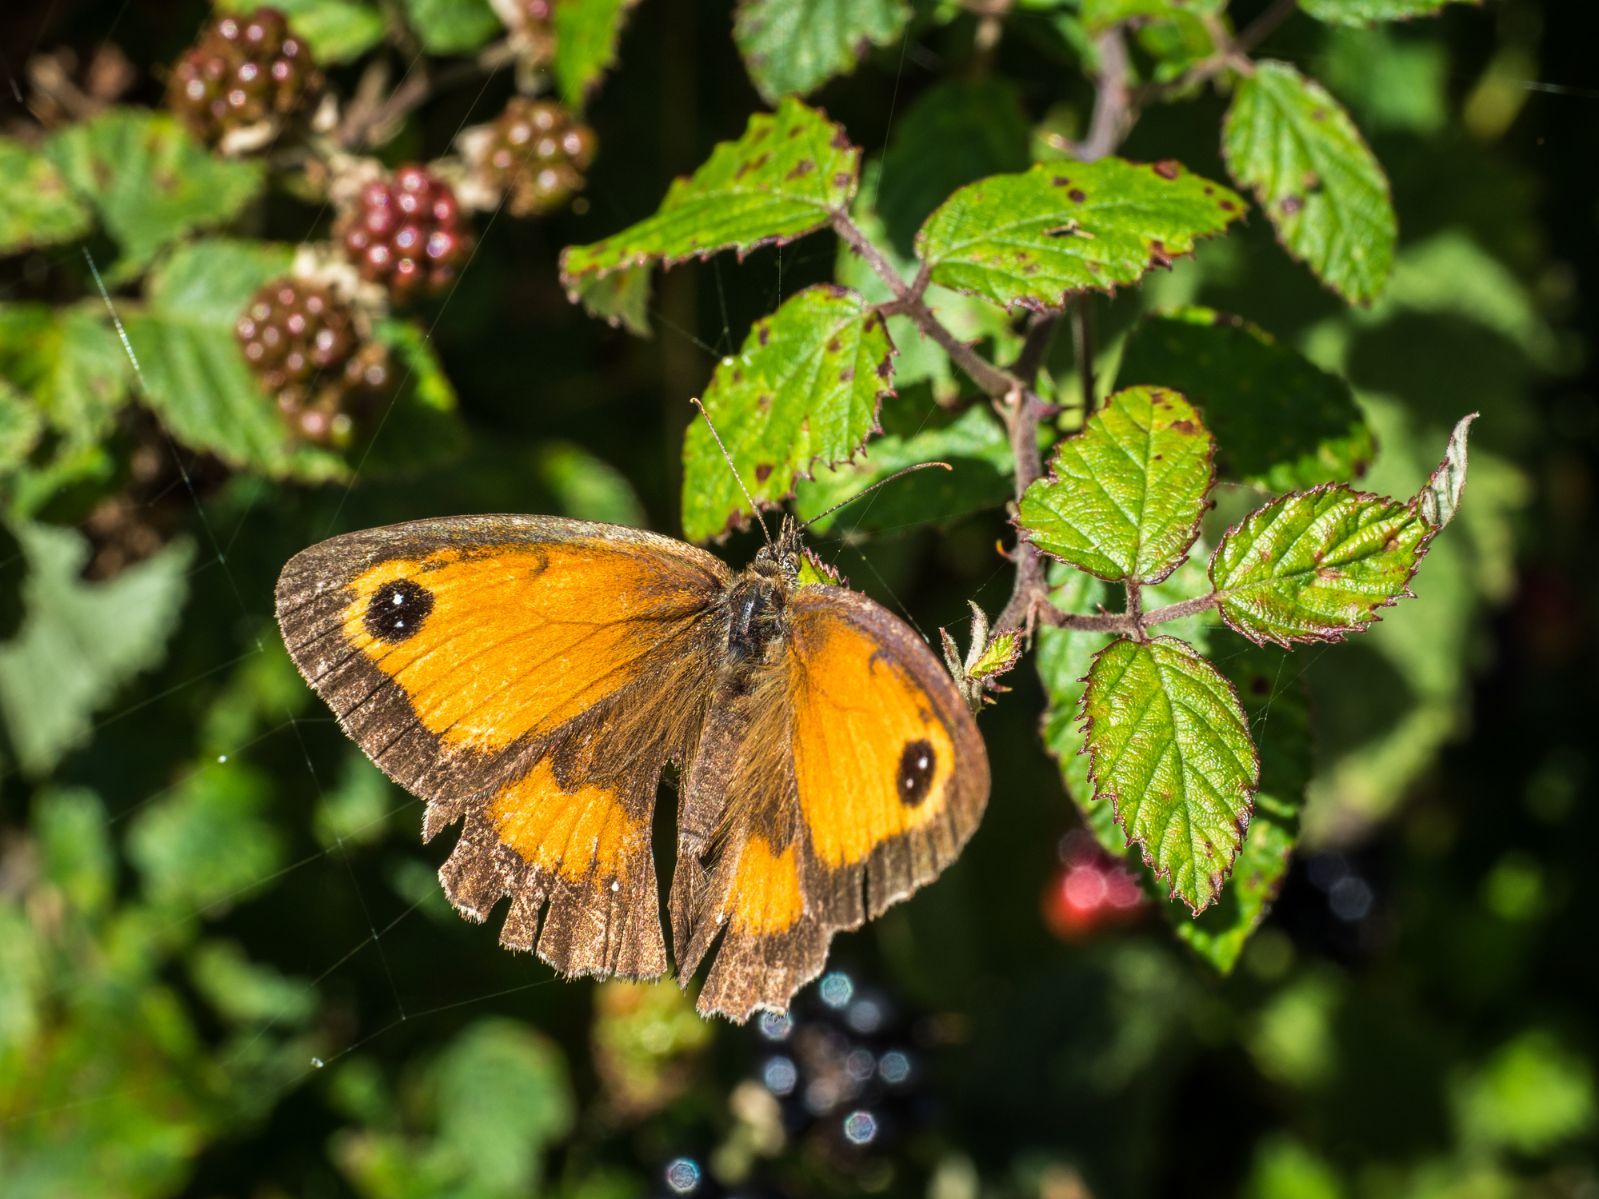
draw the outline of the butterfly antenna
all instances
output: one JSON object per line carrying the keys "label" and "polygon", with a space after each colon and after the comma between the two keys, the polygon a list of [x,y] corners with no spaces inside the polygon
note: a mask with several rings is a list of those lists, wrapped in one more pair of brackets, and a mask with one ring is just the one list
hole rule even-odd
{"label": "butterfly antenna", "polygon": [[690,401],[700,412],[710,432],[745,498],[760,527],[767,546],[772,547],[774,543],[757,503],[745,484],[729,452],[699,398],[693,397]]}
{"label": "butterfly antenna", "polygon": [[867,496],[879,489],[905,476],[922,470],[936,468],[953,471],[952,465],[941,460],[913,465],[902,469],[872,484],[856,494],[834,505],[823,512],[809,519],[799,526],[800,532],[814,523]]}

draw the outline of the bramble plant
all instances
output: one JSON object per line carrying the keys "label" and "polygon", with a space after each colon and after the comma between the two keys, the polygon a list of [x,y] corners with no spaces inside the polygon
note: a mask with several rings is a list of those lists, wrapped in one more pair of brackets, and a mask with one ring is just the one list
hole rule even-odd
{"label": "bramble plant", "polygon": [[[1224,235],[1255,210],[1329,290],[1355,305],[1380,297],[1395,260],[1396,222],[1382,169],[1336,98],[1293,66],[1251,54],[1290,7],[1277,3],[1236,34],[1220,0],[1099,0],[1040,6],[1081,49],[1096,95],[1083,137],[1047,130],[1025,170],[987,170],[1007,157],[1009,100],[976,86],[935,90],[906,118],[907,136],[986,132],[987,144],[954,147],[916,196],[898,195],[893,150],[863,188],[862,151],[842,125],[799,98],[906,31],[911,11],[900,4],[810,5],[801,0],[748,0],[733,30],[759,92],[774,105],[670,188],[652,215],[559,258],[568,297],[609,321],[646,332],[651,269],[831,232],[840,246],[835,281],[802,287],[762,319],[707,380],[703,400],[755,502],[817,511],[827,482],[949,456],[957,476],[916,519],[1002,507],[1014,522],[1012,594],[993,620],[974,602],[973,644],[963,657],[944,634],[946,659],[975,708],[988,701],[1034,639],[1051,711],[1046,736],[1090,825],[1110,851],[1136,847],[1155,878],[1197,915],[1216,903],[1239,859],[1248,866],[1228,918],[1245,934],[1262,915],[1287,865],[1296,795],[1258,803],[1263,764],[1240,687],[1201,652],[1212,625],[1281,648],[1360,633],[1399,597],[1461,498],[1470,418],[1460,421],[1439,470],[1409,498],[1382,498],[1354,487],[1376,447],[1348,389],[1242,318],[1188,305],[1153,317],[1131,338],[1114,391],[1095,376],[1096,301]],[[4,319],[36,331],[33,345],[8,342],[34,405],[8,400],[10,462],[52,457],[48,481],[11,490],[21,519],[101,464],[94,442],[131,390],[176,441],[233,469],[304,481],[409,472],[448,459],[460,442],[453,390],[406,303],[451,292],[473,250],[468,211],[535,215],[571,200],[595,145],[575,114],[608,66],[628,5],[594,0],[481,13],[415,1],[406,35],[431,53],[473,53],[464,75],[517,63],[522,87],[498,120],[463,133],[456,154],[391,170],[367,155],[429,91],[406,81],[378,100],[376,66],[347,103],[324,91],[323,67],[360,57],[384,37],[383,23],[334,4],[220,13],[169,76],[170,116],[83,99],[78,117],[36,144],[0,142],[13,174],[30,182],[0,213],[0,249],[12,252],[108,233],[118,253],[90,267],[100,289],[143,283],[137,301],[5,307]],[[1115,155],[1147,106],[1190,98],[1208,86],[1231,94],[1219,137],[1237,191],[1168,157],[1138,163]],[[717,539],[748,521],[741,489],[701,422],[683,440],[681,526],[691,540]],[[273,176],[334,208],[331,238],[294,247],[231,235]],[[882,438],[881,409],[900,385],[932,379],[951,422],[921,438]],[[1217,536],[1204,577],[1189,569],[1217,490],[1271,496]],[[1432,12],[1433,0],[1375,5],[1329,0],[1305,7],[1318,20],[1356,24]],[[1080,372],[1075,384],[1050,371],[1051,340],[1069,322]],[[1203,941],[1222,936],[1224,969],[1243,941],[1207,925]],[[1121,588],[1121,610],[1078,574]],[[995,469],[1010,476],[1010,498],[987,485]],[[1004,447],[973,470],[971,446]],[[1135,78],[1131,41],[1150,61]]]}

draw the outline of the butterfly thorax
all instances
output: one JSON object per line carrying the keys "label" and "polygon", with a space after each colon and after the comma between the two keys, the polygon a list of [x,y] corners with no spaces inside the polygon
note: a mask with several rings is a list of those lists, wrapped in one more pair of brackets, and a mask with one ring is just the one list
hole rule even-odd
{"label": "butterfly thorax", "polygon": [[787,597],[791,587],[790,579],[781,564],[759,558],[731,584],[727,593],[728,624],[725,660],[737,671],[763,663],[787,632]]}

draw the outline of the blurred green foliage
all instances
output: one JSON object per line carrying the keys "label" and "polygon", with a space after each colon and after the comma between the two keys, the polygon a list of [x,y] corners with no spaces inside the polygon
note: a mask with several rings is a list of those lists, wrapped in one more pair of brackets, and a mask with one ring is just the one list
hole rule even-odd
{"label": "blurred green foliage", "polygon": [[[407,390],[365,457],[285,449],[232,355],[232,308],[330,218],[296,190],[295,169],[193,153],[149,107],[207,7],[67,0],[0,10],[7,105],[0,116],[0,851],[0,1193],[7,1195],[656,1196],[695,1176],[695,1194],[1017,1196],[1581,1196],[1599,1187],[1597,968],[1583,902],[1596,826],[1592,748],[1596,381],[1585,338],[1597,311],[1594,99],[1558,89],[1592,76],[1575,6],[1450,6],[1434,19],[1361,29],[1293,17],[1262,46],[1336,95],[1388,174],[1400,227],[1391,280],[1371,307],[1349,310],[1280,250],[1263,218],[1099,306],[1096,376],[1136,384],[1201,311],[1235,313],[1308,361],[1300,399],[1336,419],[1310,459],[1371,460],[1362,488],[1411,495],[1462,411],[1479,410],[1467,503],[1403,603],[1359,644],[1280,655],[1184,625],[1240,687],[1258,741],[1282,746],[1243,854],[1286,880],[1253,940],[1151,917],[1060,938],[1061,838],[1080,821],[1067,797],[1081,740],[1057,707],[1039,744],[1043,689],[1025,670],[982,720],[996,782],[983,829],[946,877],[834,949],[860,993],[836,1011],[807,992],[790,1029],[702,1024],[674,986],[561,981],[450,912],[432,876],[445,847],[418,845],[419,808],[349,745],[293,672],[271,624],[271,584],[288,555],[330,533],[431,514],[552,511],[676,530],[687,404],[762,316],[807,286],[860,268],[822,238],[675,270],[645,299],[640,276],[618,275],[651,340],[594,321],[562,294],[556,255],[636,221],[761,105],[734,39],[773,38],[761,8],[563,0],[560,94],[586,108],[601,144],[583,209],[535,222],[481,218],[479,251],[449,299],[384,330],[406,362]],[[869,152],[854,212],[898,249],[953,188],[1035,158],[1087,127],[1095,51],[1082,23],[1118,6],[1020,0],[1012,5],[874,4],[871,29],[812,40],[859,68],[826,82],[826,57],[755,72],[768,92],[803,86]],[[959,469],[917,475],[824,525],[817,547],[860,587],[931,629],[1003,603],[1009,570],[993,553],[1008,483],[1003,431],[983,405],[945,413],[963,378],[893,317],[899,381],[868,459],[800,484],[798,510],[813,513],[899,465],[943,456]],[[346,96],[370,60],[439,77],[500,30],[492,5],[285,1]],[[43,56],[70,47],[80,68],[110,42],[130,57],[135,82],[118,107],[44,133]],[[1125,151],[1221,179],[1221,99],[1205,91],[1147,111]],[[511,79],[440,86],[381,150],[388,162],[429,158],[498,109]],[[1153,3],[1133,42],[1136,69],[1164,81],[1210,50],[1205,20]],[[950,292],[931,292],[950,326],[1008,361],[1019,331]],[[156,539],[139,560],[102,573],[107,502]],[[1091,639],[1052,636],[1040,654],[1057,700],[1086,672]],[[1042,387],[1080,409],[1076,350],[1060,338]],[[1255,504],[1242,489],[1218,493],[1206,544]],[[136,377],[91,271],[97,266],[144,371]],[[1269,838],[1298,819],[1304,838],[1290,867]],[[835,1089],[783,1092],[781,1060]],[[866,1045],[876,1081],[848,1084],[850,1053]],[[1232,880],[1249,923],[1271,890]],[[877,1112],[875,1136],[853,1145],[845,1122]]]}

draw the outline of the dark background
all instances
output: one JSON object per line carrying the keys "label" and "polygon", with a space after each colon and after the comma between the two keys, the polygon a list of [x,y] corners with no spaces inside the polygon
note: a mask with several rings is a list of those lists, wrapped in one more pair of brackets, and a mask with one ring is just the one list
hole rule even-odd
{"label": "dark background", "polygon": [[[1162,913],[1061,938],[1046,916],[1073,810],[1036,733],[1044,697],[1028,663],[982,724],[995,771],[991,808],[973,844],[942,880],[864,930],[837,938],[830,963],[883,1013],[882,1027],[806,992],[787,1042],[684,1015],[667,990],[646,1000],[589,981],[564,983],[449,913],[430,878],[445,848],[417,844],[418,805],[362,776],[366,768],[270,646],[269,595],[281,562],[328,532],[456,511],[555,511],[571,504],[538,465],[552,444],[572,444],[613,468],[637,496],[649,527],[674,533],[686,405],[755,317],[834,267],[827,236],[658,276],[650,341],[609,329],[568,304],[556,281],[556,253],[636,220],[760,105],[731,42],[727,6],[642,0],[590,116],[601,145],[581,214],[479,223],[482,245],[450,303],[424,312],[473,434],[467,457],[424,479],[317,489],[221,480],[202,501],[234,548],[218,563],[190,499],[179,495],[184,532],[199,544],[182,621],[159,666],[107,701],[93,741],[46,778],[0,781],[0,904],[39,944],[0,958],[0,1194],[620,1194],[661,1192],[675,1158],[694,1159],[702,1193],[1011,1195],[1595,1195],[1596,969],[1585,928],[1597,826],[1592,802],[1594,366],[1599,85],[1582,5],[1505,3],[1386,31],[1331,34],[1296,16],[1261,49],[1318,74],[1349,106],[1392,176],[1407,277],[1372,313],[1352,314],[1274,246],[1262,219],[1146,290],[1100,306],[1108,345],[1167,287],[1245,316],[1350,377],[1384,439],[1372,486],[1414,489],[1457,414],[1481,409],[1467,510],[1372,644],[1412,641],[1428,670],[1366,645],[1299,650],[1289,665],[1310,683],[1320,756],[1304,841],[1278,904],[1231,978],[1219,978],[1173,938]],[[948,526],[821,542],[856,584],[930,629],[963,621],[968,596],[997,611],[1010,587],[988,548],[1004,527],[992,511]],[[158,70],[194,38],[203,5],[62,2],[7,4],[0,30],[8,76],[36,49],[118,42],[142,74],[134,100],[159,104]],[[979,71],[965,19],[880,53],[816,98],[872,156],[929,86]],[[1024,9],[986,69],[1013,82],[1032,118],[1091,98],[1080,70]],[[837,1104],[772,1099],[758,1081],[776,1052],[830,1078],[861,1048],[906,1052],[910,1079]],[[1215,143],[1224,100],[1209,94],[1146,114],[1125,150],[1224,178]],[[38,814],[67,787],[96,797],[64,843],[103,842],[95,912],[77,919]],[[463,121],[488,118],[510,92],[503,79],[441,93],[383,154],[391,163],[440,154]],[[315,208],[283,196],[253,215],[250,235],[289,241],[326,235]],[[0,265],[0,299],[88,293],[70,255],[43,282]],[[1371,46],[1425,47],[1435,73],[1379,73]],[[155,877],[238,865],[220,894]],[[879,1131],[864,1147],[842,1135],[851,1112],[870,1112]],[[216,802],[250,818],[186,821],[189,808]],[[1370,905],[1333,903],[1339,879],[1358,879]],[[737,563],[753,552],[747,535],[722,548]],[[1417,119],[1413,94],[1442,115]]]}

